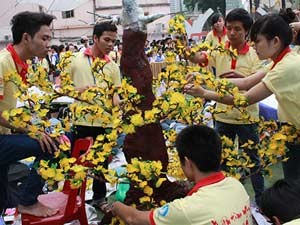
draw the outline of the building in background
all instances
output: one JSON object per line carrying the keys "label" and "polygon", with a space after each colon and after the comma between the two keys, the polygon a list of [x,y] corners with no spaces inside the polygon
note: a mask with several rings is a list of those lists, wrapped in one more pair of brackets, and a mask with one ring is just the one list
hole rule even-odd
{"label": "building in background", "polygon": [[[10,26],[10,21],[13,15],[19,12],[27,10],[32,11],[43,11],[55,15],[57,19],[53,23],[52,27],[53,35],[53,44],[70,43],[79,44],[80,36],[88,36],[91,40],[92,34],[93,26],[98,18],[97,15],[121,15],[122,7],[122,0],[82,0],[83,3],[77,7],[66,11],[62,11],[56,8],[52,9],[49,5],[50,11],[44,3],[48,0],[0,0],[1,7],[0,12],[0,47],[2,48],[12,41]],[[148,25],[148,40],[161,39],[165,37],[167,32],[167,25],[170,18],[171,8],[170,0],[137,0],[138,4],[143,8],[144,12],[149,14],[162,13],[168,15],[153,22]],[[64,0],[62,1],[58,0],[58,3],[65,4],[65,2],[74,0]],[[122,29],[120,25],[119,30],[119,35],[122,36]],[[176,12],[177,7],[181,8],[181,6],[176,5],[173,12]],[[38,4],[35,2],[41,2]]]}
{"label": "building in background", "polygon": [[183,3],[184,0],[170,0],[170,12],[172,13],[176,13],[186,11],[186,8]]}

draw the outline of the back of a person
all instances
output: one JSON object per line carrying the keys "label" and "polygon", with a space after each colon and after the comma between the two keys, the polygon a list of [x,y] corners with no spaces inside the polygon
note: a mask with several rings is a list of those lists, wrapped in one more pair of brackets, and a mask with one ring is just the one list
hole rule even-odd
{"label": "back of a person", "polygon": [[300,93],[300,69],[299,65],[300,59],[300,55],[294,52],[290,52],[269,72],[267,74],[263,81],[269,80],[272,86],[268,85],[271,90],[275,95],[278,102],[278,117],[281,122],[290,122],[294,125],[300,130],[300,102],[298,98],[298,94]]}
{"label": "back of a person", "polygon": [[[250,209],[250,200],[248,195],[244,188],[240,182],[233,178],[225,178],[224,180],[214,184],[201,188],[200,188],[198,192],[194,194],[198,200],[194,203],[195,205],[190,207],[192,211],[189,213],[195,214],[189,218],[196,218],[190,222],[195,225],[217,225],[224,224],[239,225],[252,224],[252,219]],[[200,220],[196,219],[199,218]]]}

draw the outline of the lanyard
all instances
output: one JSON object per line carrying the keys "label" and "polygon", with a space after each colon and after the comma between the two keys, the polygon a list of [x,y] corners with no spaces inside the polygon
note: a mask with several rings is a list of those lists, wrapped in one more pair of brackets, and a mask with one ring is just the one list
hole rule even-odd
{"label": "lanyard", "polygon": [[96,86],[96,79],[93,72],[92,71],[92,61],[91,56],[87,56],[89,65],[90,65],[91,70],[91,74],[93,78],[94,83]]}

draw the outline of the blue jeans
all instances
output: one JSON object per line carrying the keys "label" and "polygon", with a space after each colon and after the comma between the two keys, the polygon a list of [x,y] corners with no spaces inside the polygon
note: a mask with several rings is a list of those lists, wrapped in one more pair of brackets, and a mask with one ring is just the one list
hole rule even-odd
{"label": "blue jeans", "polygon": [[[28,157],[35,156],[37,161],[42,158],[47,158],[52,157],[48,154],[44,154],[38,141],[29,137],[28,135],[18,134],[16,135],[0,135],[0,198],[0,211],[6,207],[8,193],[7,192],[8,176],[7,178],[8,166],[12,163]],[[31,171],[24,185],[21,195],[20,204],[25,205],[29,205],[34,204],[37,200],[37,196],[41,193],[42,187],[40,187],[41,183],[41,178],[37,179],[36,177],[38,176],[35,169],[31,169]]]}
{"label": "blue jeans", "polygon": [[289,159],[285,162],[282,163],[283,167],[284,177],[287,179],[295,180],[299,180],[300,178],[300,144],[295,144],[287,143],[286,145],[289,150],[287,153],[287,157],[289,157]]}
{"label": "blue jeans", "polygon": [[[215,122],[215,128],[218,133],[222,136],[224,135],[233,140],[234,140],[236,135],[239,137],[239,144],[241,145],[249,140],[251,140],[255,143],[259,143],[258,126],[257,124],[238,125],[234,124],[229,124],[216,121]],[[247,153],[251,160],[255,165],[254,167],[250,168],[251,176],[251,181],[255,194],[255,199],[257,204],[259,204],[260,198],[264,190],[264,179],[260,169],[260,159],[257,154],[257,150],[251,149],[245,149],[243,150]]]}

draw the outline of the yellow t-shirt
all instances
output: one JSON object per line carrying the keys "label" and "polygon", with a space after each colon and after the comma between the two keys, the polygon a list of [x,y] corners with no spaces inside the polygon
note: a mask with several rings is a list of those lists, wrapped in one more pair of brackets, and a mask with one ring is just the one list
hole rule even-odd
{"label": "yellow t-shirt", "polygon": [[270,70],[262,80],[270,91],[273,92],[278,102],[278,117],[281,122],[289,122],[296,126],[300,130],[300,102],[299,98],[300,88],[300,69],[299,65],[300,59],[300,55],[292,51],[293,52],[288,53],[276,64],[274,68]]}
{"label": "yellow t-shirt", "polygon": [[151,225],[219,225],[223,224],[240,225],[252,225],[252,219],[250,209],[250,202],[249,197],[242,184],[235,179],[230,177],[228,177],[218,182],[199,188],[198,191],[191,195],[181,199],[174,200],[174,201],[154,210],[150,214]]}
{"label": "yellow t-shirt", "polygon": [[[70,70],[70,74],[76,88],[83,88],[87,86],[91,86],[100,85],[95,79],[96,79],[93,74],[91,70],[92,58],[84,54],[84,52],[78,52],[75,56],[72,61]],[[110,76],[115,86],[120,86],[121,84],[120,71],[118,65],[111,60],[104,66],[103,70],[104,74]],[[92,122],[90,122],[88,113],[85,117],[81,117],[81,118],[74,121],[74,125],[89,126],[101,127],[102,123],[101,120],[95,120]],[[79,103],[83,105],[85,103]]]}
{"label": "yellow t-shirt", "polygon": [[120,65],[120,62],[121,56],[120,52],[116,51],[111,51],[108,56],[109,56],[111,60],[112,60],[119,65]]}
{"label": "yellow t-shirt", "polygon": [[[0,112],[2,112],[5,110],[9,110],[16,107],[16,104],[17,100],[14,96],[17,90],[17,87],[11,82],[4,82],[4,76],[7,74],[17,72],[15,64],[11,55],[9,51],[6,48],[0,51],[0,96],[2,96],[0,102]],[[0,134],[9,134],[11,133],[10,129],[0,126]]]}
{"label": "yellow t-shirt", "polygon": [[220,41],[218,36],[214,35],[214,32],[212,31],[210,31],[207,35],[205,39],[205,42],[209,44],[210,46],[210,44],[214,47],[218,46],[221,43],[225,44],[225,43],[228,39],[226,34],[221,37],[221,39]]}
{"label": "yellow t-shirt", "polygon": [[285,225],[300,225],[300,219],[296,219],[294,220],[293,220],[289,222],[282,224]]}
{"label": "yellow t-shirt", "polygon": [[[227,54],[217,52],[213,54],[209,61],[209,65],[215,67],[217,79],[222,73],[235,69],[238,72],[246,76],[248,76],[262,69],[263,65],[259,59],[254,49],[250,46],[245,46],[245,50],[249,47],[249,51],[244,50],[243,54],[239,54],[237,58],[236,62],[234,66],[232,64],[232,58]],[[249,124],[251,123],[244,120],[240,120],[241,114],[237,109],[233,108],[232,110],[229,110],[225,113],[216,114],[215,116],[216,120],[222,122],[230,124]],[[246,108],[251,118],[255,119],[259,119],[259,113],[258,104],[254,104]],[[216,108],[219,110],[224,110],[229,109],[227,105],[219,103],[218,102]]]}

